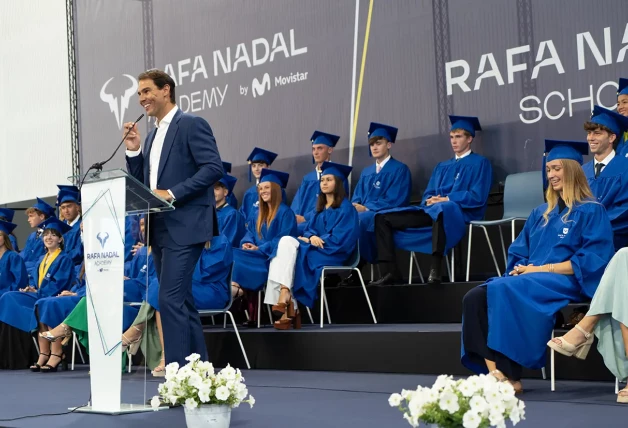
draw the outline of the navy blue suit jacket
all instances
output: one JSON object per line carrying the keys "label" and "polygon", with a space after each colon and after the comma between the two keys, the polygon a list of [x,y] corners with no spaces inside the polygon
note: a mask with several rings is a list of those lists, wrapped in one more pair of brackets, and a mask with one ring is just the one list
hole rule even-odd
{"label": "navy blue suit jacket", "polygon": [[[218,234],[213,186],[223,175],[223,168],[211,127],[203,118],[184,113],[178,110],[168,128],[164,142],[158,168],[157,189],[170,190],[175,196],[174,210],[162,214],[171,239],[179,245],[190,245],[208,241],[213,236]],[[156,133],[156,128],[147,135],[141,155],[126,158],[128,172],[135,178],[149,187],[149,165],[150,153]]]}

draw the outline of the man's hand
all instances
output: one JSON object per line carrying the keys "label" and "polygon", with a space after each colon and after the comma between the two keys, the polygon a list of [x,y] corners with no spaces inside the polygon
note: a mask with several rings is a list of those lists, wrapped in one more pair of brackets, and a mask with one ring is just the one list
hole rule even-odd
{"label": "man's hand", "polygon": [[447,197],[442,197],[440,195],[434,196],[433,196],[427,199],[425,204],[429,206],[437,203],[449,201],[449,198]]}
{"label": "man's hand", "polygon": [[320,238],[316,236],[311,236],[310,239],[310,244],[314,246],[322,249],[324,246],[324,241]]}
{"label": "man's hand", "polygon": [[169,192],[166,190],[156,189],[151,190],[158,196],[163,199],[169,202],[173,199],[172,198]]}
{"label": "man's hand", "polygon": [[541,272],[545,272],[545,270],[540,266],[535,266],[532,264],[530,264],[526,266],[524,265],[516,265],[513,271],[510,272],[510,275],[515,276],[532,273]]}
{"label": "man's hand", "polygon": [[124,124],[123,136],[131,129],[132,129],[129,133],[125,140],[125,144],[128,151],[136,151],[140,149],[141,139],[139,131],[136,124],[134,126],[134,122],[128,122]]}
{"label": "man's hand", "polygon": [[305,222],[306,220],[303,216],[296,214],[295,213],[296,220],[298,224]]}
{"label": "man's hand", "polygon": [[353,205],[357,211],[358,212],[363,212],[367,211],[367,209],[366,207],[362,205],[357,203],[353,203]]}
{"label": "man's hand", "polygon": [[242,245],[242,249],[247,250],[258,250],[258,247],[253,244],[249,243],[245,243]]}
{"label": "man's hand", "polygon": [[131,251],[132,255],[135,255],[140,248],[144,247],[144,244],[141,242],[139,242],[133,246]]}

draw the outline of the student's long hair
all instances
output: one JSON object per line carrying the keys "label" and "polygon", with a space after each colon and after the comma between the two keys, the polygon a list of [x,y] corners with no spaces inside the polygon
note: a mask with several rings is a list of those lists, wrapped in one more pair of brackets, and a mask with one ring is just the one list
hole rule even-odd
{"label": "student's long hair", "polygon": [[282,201],[282,196],[281,187],[277,184],[273,182],[270,182],[271,186],[271,196],[270,203],[268,204],[262,200],[261,196],[259,196],[259,189],[258,191],[259,209],[256,230],[260,238],[261,236],[262,225],[266,224],[268,228],[270,224],[275,218]]}
{"label": "student's long hair", "polygon": [[[563,170],[563,180],[562,198],[568,208],[567,213],[562,218],[563,222],[566,222],[569,215],[576,204],[596,202],[593,195],[585,175],[581,166],[578,162],[568,159],[560,159]],[[546,226],[549,220],[549,214],[556,206],[560,197],[560,193],[554,190],[550,184],[546,190],[547,208],[543,214]]]}
{"label": "student's long hair", "polygon": [[[346,196],[343,180],[337,176],[333,176],[335,184],[335,187],[333,193],[334,199],[331,208],[339,208],[343,201]],[[325,209],[327,203],[327,199],[325,194],[321,190],[318,195],[316,207],[316,211],[320,213]]]}
{"label": "student's long hair", "polygon": [[0,231],[0,236],[2,236],[4,241],[4,245],[5,247],[8,251],[12,251],[13,249],[12,244],[10,240],[9,235],[3,231]]}

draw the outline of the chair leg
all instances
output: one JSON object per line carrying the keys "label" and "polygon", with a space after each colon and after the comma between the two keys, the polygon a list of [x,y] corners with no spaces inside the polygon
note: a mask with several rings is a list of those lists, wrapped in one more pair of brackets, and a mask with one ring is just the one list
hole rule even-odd
{"label": "chair leg", "polygon": [[306,310],[308,314],[311,324],[314,324],[314,321],[309,307],[306,307]]}
{"label": "chair leg", "polygon": [[470,223],[469,225],[468,238],[467,256],[466,277],[466,282],[470,281],[469,280],[470,272],[470,265],[471,253],[472,237],[472,233],[473,227]]}
{"label": "chair leg", "polygon": [[368,306],[373,319],[374,324],[377,324],[377,322],[372,306],[369,296],[362,277],[360,270],[356,268],[353,269],[357,271],[367,302]]}
{"label": "chair leg", "polygon": [[374,281],[375,280],[374,275],[374,266],[372,263],[370,266],[370,271],[371,281]]}
{"label": "chair leg", "polygon": [[547,379],[545,367],[542,367],[541,370],[542,375],[542,379],[545,380]]}
{"label": "chair leg", "polygon": [[232,323],[235,332],[240,346],[248,369],[251,369],[251,367],[244,347],[240,337],[238,329],[233,316],[231,312],[227,310],[226,314],[228,314]]}
{"label": "chair leg", "polygon": [[452,248],[451,253],[451,266],[450,268],[451,276],[450,280],[453,284],[455,281],[455,255],[454,248]]}
{"label": "chair leg", "polygon": [[515,238],[515,224],[516,220],[512,220],[511,223],[511,243],[514,242]]}
{"label": "chair leg", "polygon": [[215,319],[213,315],[211,317],[212,325],[216,326],[215,325]]}
{"label": "chair leg", "polygon": [[492,245],[489,238],[488,232],[485,226],[480,226],[483,230],[492,256],[497,273],[497,276],[501,276],[501,273],[498,265],[496,259],[493,249]]}
{"label": "chair leg", "polygon": [[452,280],[452,272],[450,266],[449,256],[447,255],[445,255],[445,261],[450,282],[454,282]]}
{"label": "chair leg", "polygon": [[323,269],[321,275],[320,284],[321,282],[321,288],[320,309],[320,328],[323,328],[324,318],[325,295],[324,283],[325,269]]}
{"label": "chair leg", "polygon": [[132,355],[128,353],[127,352],[128,358],[128,373],[131,373],[132,371]]}
{"label": "chair leg", "polygon": [[37,351],[38,356],[40,352],[40,351],[37,340],[33,335],[32,338],[34,344]]}
{"label": "chair leg", "polygon": [[74,371],[75,367],[75,360],[76,340],[76,335],[73,331],[72,336],[72,347],[71,366],[71,371]]}
{"label": "chair leg", "polygon": [[421,283],[425,283],[424,276],[423,278],[422,272],[420,268],[416,254],[416,253],[413,252],[412,255],[415,265],[416,268],[419,274],[419,276]]}
{"label": "chair leg", "polygon": [[[226,329],[226,319],[227,319],[226,315],[223,314],[223,329]],[[213,315],[212,318],[213,320]]]}
{"label": "chair leg", "polygon": [[507,256],[505,248],[502,230],[501,225],[498,225],[500,237],[500,242],[502,249],[504,259],[505,267],[504,269],[507,270],[508,265]]}
{"label": "chair leg", "polygon": [[258,299],[257,322],[257,326],[258,330],[260,328],[261,312],[261,289],[258,293]]}
{"label": "chair leg", "polygon": [[269,304],[266,305],[269,318],[269,319],[271,323],[272,324],[273,317],[272,319],[271,305],[267,305]]}
{"label": "chair leg", "polygon": [[[551,391],[554,392],[555,390],[555,354],[553,349],[550,349],[550,361],[551,381]],[[552,333],[551,337],[553,340],[554,336],[554,332],[552,329]]]}
{"label": "chair leg", "polygon": [[409,269],[408,285],[410,285],[412,283],[413,265],[414,252],[410,252]]}
{"label": "chair leg", "polygon": [[618,378],[616,378],[615,383],[615,394],[617,395],[619,392],[619,382]]}

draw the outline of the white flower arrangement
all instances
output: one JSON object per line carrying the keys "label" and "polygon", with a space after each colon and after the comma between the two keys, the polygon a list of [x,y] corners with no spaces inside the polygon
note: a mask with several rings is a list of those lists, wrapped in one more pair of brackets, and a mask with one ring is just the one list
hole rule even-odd
{"label": "white flower arrangement", "polygon": [[426,424],[434,424],[442,428],[481,428],[492,427],[505,428],[508,417],[514,426],[525,418],[525,406],[524,402],[516,398],[514,389],[509,382],[499,382],[493,375],[481,375],[459,380],[453,380],[452,376],[440,375],[431,388],[418,386],[417,390],[402,390],[401,394],[393,393],[388,400],[391,407],[398,407],[400,411],[404,412],[403,416],[412,427],[419,427],[419,420]]}
{"label": "white flower arrangement", "polygon": [[173,405],[183,405],[190,410],[204,404],[228,405],[232,408],[237,408],[242,402],[249,403],[252,409],[255,402],[254,396],[249,395],[242,375],[239,369],[235,369],[229,365],[216,374],[212,363],[200,361],[200,354],[192,354],[185,359],[189,362],[184,367],[179,367],[178,363],[171,363],[166,366],[165,382],[158,386],[159,396],[154,396],[151,401],[152,408],[158,408],[161,401]]}

